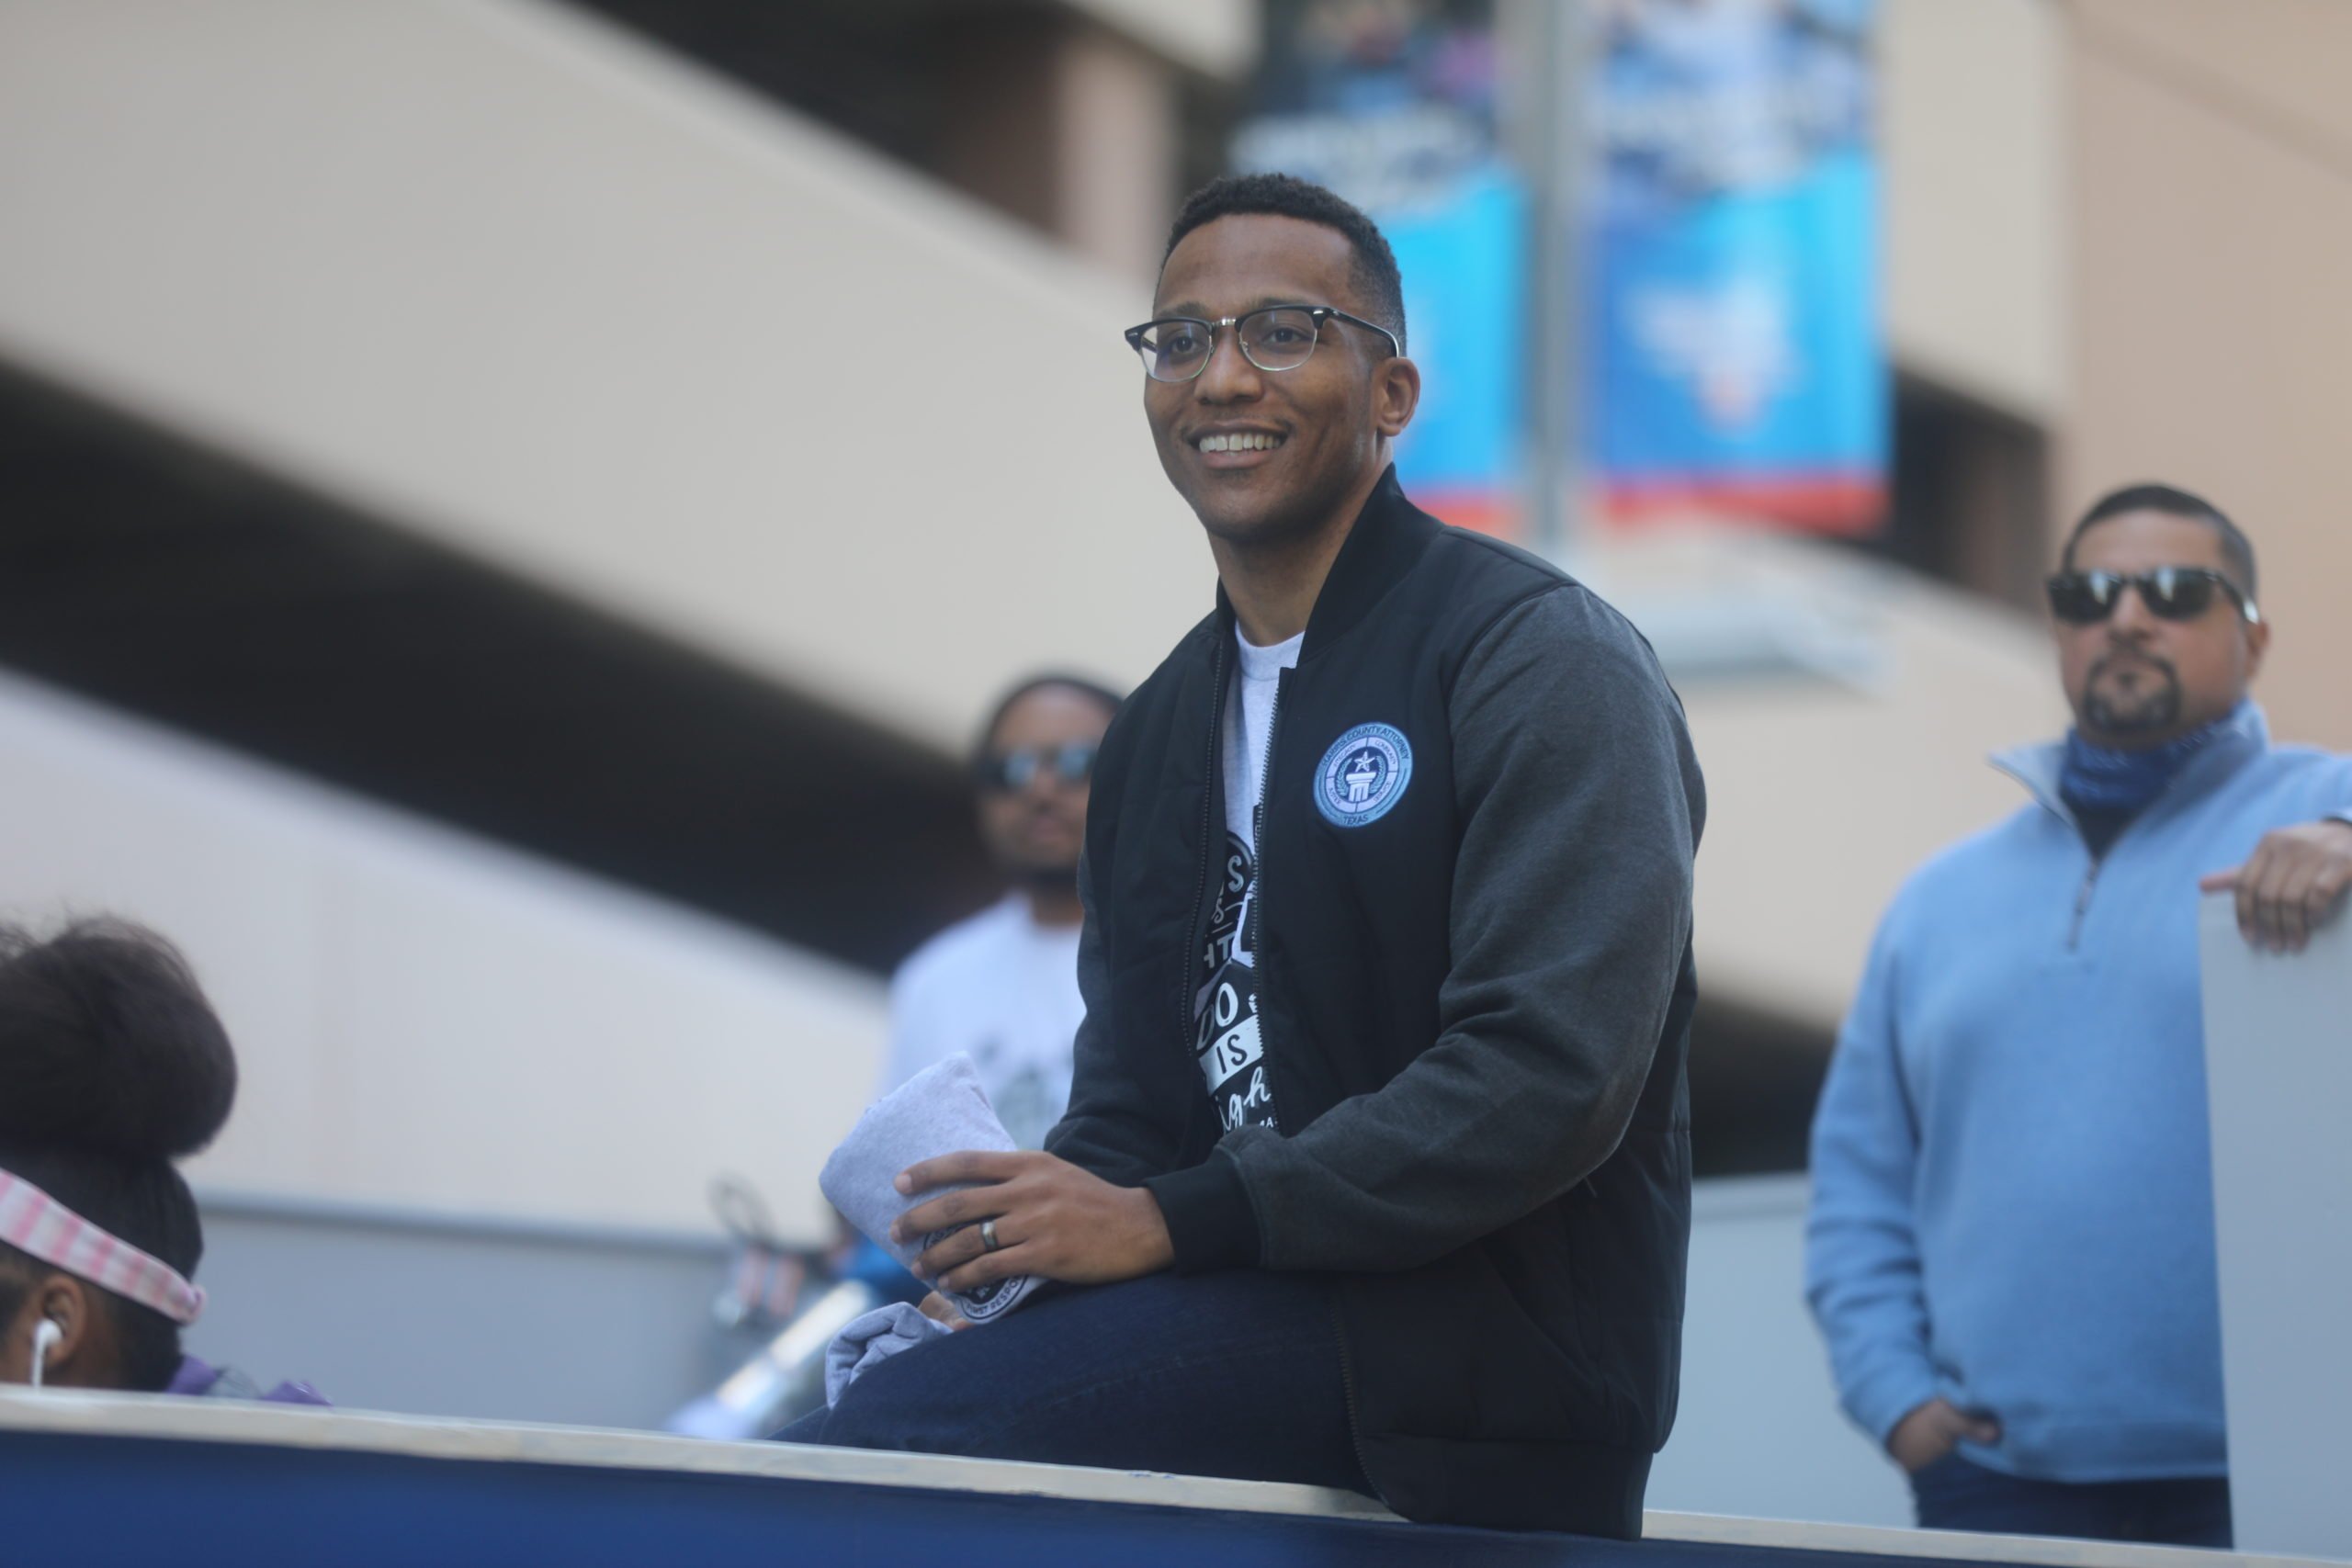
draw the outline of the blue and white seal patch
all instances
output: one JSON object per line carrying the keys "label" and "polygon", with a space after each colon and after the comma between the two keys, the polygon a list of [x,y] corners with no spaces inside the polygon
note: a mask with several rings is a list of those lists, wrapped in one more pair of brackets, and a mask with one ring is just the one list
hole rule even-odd
{"label": "blue and white seal patch", "polygon": [[1382,818],[1404,795],[1412,773],[1412,750],[1404,734],[1385,724],[1367,723],[1347,730],[1325,753],[1317,772],[1316,803],[1325,819],[1340,828],[1362,826]]}

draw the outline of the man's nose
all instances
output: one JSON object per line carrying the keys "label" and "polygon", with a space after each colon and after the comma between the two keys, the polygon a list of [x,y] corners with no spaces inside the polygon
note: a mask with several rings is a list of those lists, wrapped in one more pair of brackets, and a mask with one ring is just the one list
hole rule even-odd
{"label": "man's nose", "polygon": [[2109,634],[2122,640],[2142,640],[2153,634],[2155,619],[2149,611],[2137,583],[2126,583],[2120,590],[2109,617]]}
{"label": "man's nose", "polygon": [[1023,799],[1034,804],[1050,803],[1066,794],[1069,786],[1054,764],[1048,763],[1038,766],[1021,791]]}
{"label": "man's nose", "polygon": [[1238,326],[1218,329],[1208,360],[1195,382],[1196,395],[1208,401],[1218,403],[1252,399],[1262,391],[1261,374],[1241,350]]}

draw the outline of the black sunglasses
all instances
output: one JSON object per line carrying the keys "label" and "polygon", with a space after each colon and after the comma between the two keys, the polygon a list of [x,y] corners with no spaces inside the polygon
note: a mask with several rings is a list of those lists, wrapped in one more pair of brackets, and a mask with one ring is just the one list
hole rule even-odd
{"label": "black sunglasses", "polygon": [[983,789],[996,793],[1013,793],[1026,788],[1044,770],[1063,784],[1075,785],[1089,781],[1100,750],[1098,742],[1078,741],[1049,747],[1021,749],[981,758],[976,767],[977,781]]}
{"label": "black sunglasses", "polygon": [[2216,589],[2233,600],[2248,624],[2259,624],[2261,617],[2253,602],[2222,572],[2199,567],[2164,567],[2143,573],[2129,574],[2100,570],[2062,572],[2050,577],[2045,584],[2052,614],[2057,620],[2072,625],[2092,625],[2105,620],[2112,614],[2126,586],[2136,590],[2149,613],[2164,620],[2187,621],[2201,615],[2211,604]]}

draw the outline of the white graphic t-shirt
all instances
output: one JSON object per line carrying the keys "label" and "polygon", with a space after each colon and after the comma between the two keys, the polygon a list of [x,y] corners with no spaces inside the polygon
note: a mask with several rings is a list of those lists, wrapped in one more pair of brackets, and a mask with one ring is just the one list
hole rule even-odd
{"label": "white graphic t-shirt", "polygon": [[1085,1012],[1076,976],[1079,928],[1040,926],[1017,893],[933,938],[901,965],[891,986],[891,1047],[880,1090],[886,1093],[923,1069],[959,1052],[971,1056],[993,1107],[1016,1145],[1035,1150],[1066,1109],[1070,1090],[1075,1032]]}
{"label": "white graphic t-shirt", "polygon": [[1197,1063],[1226,1132],[1245,1125],[1278,1126],[1263,1058],[1248,912],[1256,891],[1257,824],[1281,671],[1295,667],[1304,634],[1266,649],[1250,644],[1236,629],[1240,658],[1220,744],[1226,810],[1225,852],[1213,882],[1210,928],[1194,998]]}

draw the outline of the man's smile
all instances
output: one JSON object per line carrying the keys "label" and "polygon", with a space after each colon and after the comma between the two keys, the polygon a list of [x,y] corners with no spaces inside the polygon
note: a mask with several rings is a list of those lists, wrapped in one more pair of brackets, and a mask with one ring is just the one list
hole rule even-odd
{"label": "man's smile", "polygon": [[1184,437],[1184,444],[1192,448],[1206,468],[1217,470],[1244,468],[1261,466],[1287,442],[1287,434],[1261,426],[1219,425],[1192,432]]}

